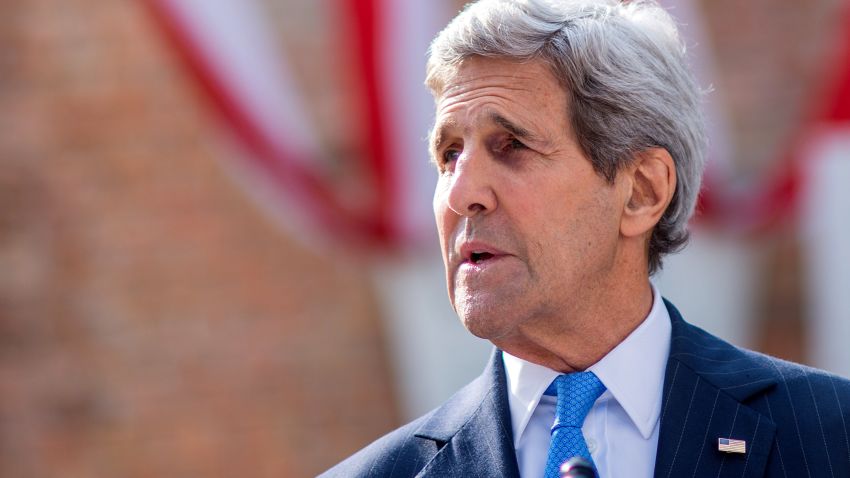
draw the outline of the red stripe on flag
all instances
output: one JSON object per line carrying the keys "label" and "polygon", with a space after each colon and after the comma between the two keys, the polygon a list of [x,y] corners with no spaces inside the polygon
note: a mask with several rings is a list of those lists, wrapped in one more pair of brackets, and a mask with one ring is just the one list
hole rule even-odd
{"label": "red stripe on flag", "polygon": [[382,0],[341,0],[342,12],[350,12],[351,28],[353,35],[354,45],[350,45],[358,66],[363,88],[363,103],[366,134],[365,161],[373,177],[377,203],[374,207],[376,231],[384,242],[391,243],[397,240],[399,234],[394,219],[396,213],[397,193],[396,168],[399,164],[390,157],[391,145],[389,135],[393,127],[390,117],[391,113],[385,102],[387,87],[385,83],[381,52],[388,39],[383,37],[383,15]]}
{"label": "red stripe on flag", "polygon": [[710,174],[706,175],[698,204],[699,220],[729,228],[755,232],[764,232],[781,226],[794,218],[799,210],[801,200],[808,185],[806,155],[812,135],[826,124],[847,123],[850,119],[850,0],[844,5],[842,31],[834,43],[836,49],[832,56],[824,56],[824,66],[820,77],[825,80],[812,94],[811,108],[788,142],[785,154],[776,161],[777,167],[768,179],[739,194],[730,193],[716,177]]}
{"label": "red stripe on flag", "polygon": [[264,132],[231,92],[212,66],[204,51],[192,36],[178,15],[173,12],[167,0],[146,0],[147,5],[164,32],[172,42],[205,93],[244,146],[251,153],[249,157],[278,183],[284,185],[287,193],[295,196],[298,206],[307,210],[309,216],[331,232],[345,234],[347,238],[354,239],[367,244],[382,244],[387,240],[386,225],[372,215],[359,213],[347,207],[335,196],[333,188],[314,171],[306,168],[301,160],[290,151],[281,150]]}
{"label": "red stripe on flag", "polygon": [[844,30],[841,38],[843,42],[843,47],[839,52],[835,76],[836,82],[834,85],[833,100],[827,106],[825,110],[823,120],[834,122],[846,122],[850,121],[850,0],[845,4],[844,19]]}

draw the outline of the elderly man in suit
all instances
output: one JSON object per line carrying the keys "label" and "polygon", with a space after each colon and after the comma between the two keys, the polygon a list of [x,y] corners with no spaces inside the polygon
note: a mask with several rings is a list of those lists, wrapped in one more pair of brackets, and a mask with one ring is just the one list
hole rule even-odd
{"label": "elderly man in suit", "polygon": [[699,108],[701,95],[689,71],[674,21],[653,1],[579,0],[481,0],[462,11],[432,43],[426,81],[436,100],[436,120],[431,137],[431,152],[440,176],[433,201],[451,303],[468,331],[491,342],[497,347],[484,374],[436,410],[382,438],[329,471],[327,476],[489,476],[556,477],[565,459],[583,456],[601,477],[850,476],[850,383],[835,376],[735,347],[688,324],[649,282],[665,255],[684,246],[703,171],[704,129]]}

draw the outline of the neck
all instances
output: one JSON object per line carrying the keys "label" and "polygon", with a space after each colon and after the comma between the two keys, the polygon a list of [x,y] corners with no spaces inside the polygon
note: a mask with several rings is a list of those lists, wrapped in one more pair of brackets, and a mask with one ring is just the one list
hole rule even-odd
{"label": "neck", "polygon": [[556,316],[543,317],[530,323],[516,335],[492,340],[496,346],[512,355],[563,373],[585,370],[600,360],[621,342],[645,320],[653,306],[653,292],[646,273],[639,280],[618,281],[595,288],[596,295],[586,307],[563,311]]}

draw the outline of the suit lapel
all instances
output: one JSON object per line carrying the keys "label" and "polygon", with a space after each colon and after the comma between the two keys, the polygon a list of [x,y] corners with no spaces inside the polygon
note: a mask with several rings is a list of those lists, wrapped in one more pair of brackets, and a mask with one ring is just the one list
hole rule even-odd
{"label": "suit lapel", "polygon": [[421,439],[434,440],[441,449],[417,476],[424,477],[469,476],[484,476],[519,477],[514,448],[509,408],[507,402],[505,374],[500,351],[494,351],[486,370],[478,379],[459,392],[437,411],[415,434]]}
{"label": "suit lapel", "polygon": [[[679,313],[671,304],[667,303],[672,323],[671,348],[666,371],[655,477],[662,478],[685,476],[704,477],[728,476],[761,477],[773,442],[776,425],[766,416],[760,414],[745,404],[751,398],[774,386],[776,382],[769,369],[758,362],[757,358],[684,322]],[[718,438],[730,438],[746,441],[746,454],[725,453],[718,450]]]}

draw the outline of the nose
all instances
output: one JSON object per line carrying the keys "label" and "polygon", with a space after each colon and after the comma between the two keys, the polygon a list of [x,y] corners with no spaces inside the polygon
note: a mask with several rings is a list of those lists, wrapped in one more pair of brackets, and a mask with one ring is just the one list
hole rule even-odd
{"label": "nose", "polygon": [[494,211],[497,205],[496,195],[494,189],[495,171],[492,163],[484,151],[473,149],[467,149],[458,157],[454,170],[448,177],[446,201],[449,208],[458,215],[466,217],[471,217],[477,214],[484,214]]}

